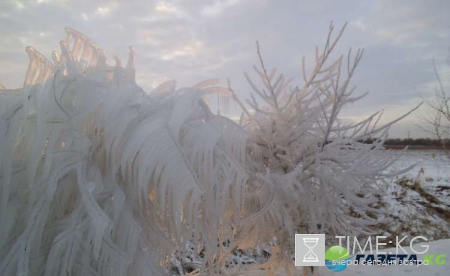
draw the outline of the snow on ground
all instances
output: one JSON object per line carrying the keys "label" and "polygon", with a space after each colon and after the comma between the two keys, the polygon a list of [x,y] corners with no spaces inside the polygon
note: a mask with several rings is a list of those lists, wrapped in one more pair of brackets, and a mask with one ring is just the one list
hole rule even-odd
{"label": "snow on ground", "polygon": [[[400,236],[421,234],[432,240],[450,238],[450,159],[445,152],[438,150],[423,150],[425,151],[407,150],[403,155],[395,164],[392,169],[401,169],[416,164],[414,168],[406,173],[396,177],[393,181],[388,183],[385,187],[385,194],[382,200],[386,208],[389,213],[388,218],[390,222],[382,226],[385,235],[396,235]],[[392,151],[391,154],[398,154],[399,152]]]}
{"label": "snow on ground", "polygon": [[[450,178],[449,170],[450,168],[450,158],[449,160],[450,152],[448,153],[441,150],[408,150],[403,153],[402,159],[401,157],[394,165],[395,168],[400,168],[411,165],[417,163],[417,166],[405,174],[412,176],[417,176],[421,168],[424,168],[426,174],[431,177],[439,178],[446,177],[448,181]],[[394,155],[397,151],[391,151]]]}

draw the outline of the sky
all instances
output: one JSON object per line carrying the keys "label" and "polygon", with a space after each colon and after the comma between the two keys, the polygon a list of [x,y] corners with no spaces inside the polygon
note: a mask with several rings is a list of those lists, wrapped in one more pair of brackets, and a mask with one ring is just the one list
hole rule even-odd
{"label": "sky", "polygon": [[[383,122],[387,122],[407,112],[425,99],[431,96],[438,85],[433,67],[433,57],[444,85],[450,89],[450,66],[446,62],[450,47],[450,21],[448,17],[450,1],[393,1],[389,0],[369,1],[230,0],[216,1],[199,0],[145,1],[129,0],[125,1],[63,0],[0,0],[0,83],[9,89],[22,86],[28,63],[25,47],[32,46],[50,59],[51,51],[58,49],[58,42],[65,38],[65,27],[76,29],[89,37],[110,56],[117,55],[126,61],[129,45],[136,48],[136,80],[139,85],[148,90],[167,80],[176,79],[179,87],[190,86],[206,79],[219,78],[225,83],[229,76],[233,88],[242,98],[246,98],[250,89],[244,78],[243,72],[253,73],[252,65],[258,64],[255,41],[259,41],[266,67],[271,68],[275,67],[286,76],[294,77],[294,84],[302,86],[301,58],[306,56],[307,69],[311,70],[315,46],[324,46],[330,21],[339,28],[347,21],[348,26],[336,50],[336,56],[347,53],[349,49],[365,48],[364,56],[353,79],[353,84],[357,85],[356,95],[370,91],[369,95],[345,109],[340,117],[353,121],[360,120],[377,111],[384,110]],[[430,136],[420,128],[424,126],[423,119],[429,113],[424,104],[416,112],[391,128],[390,137],[395,138]]]}

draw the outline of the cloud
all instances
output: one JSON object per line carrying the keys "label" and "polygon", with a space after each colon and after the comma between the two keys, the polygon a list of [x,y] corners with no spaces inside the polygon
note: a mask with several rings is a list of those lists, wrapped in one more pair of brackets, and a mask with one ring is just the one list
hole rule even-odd
{"label": "cloud", "polygon": [[164,13],[176,14],[178,11],[176,6],[172,4],[161,2],[160,2],[155,6],[154,10],[157,12]]}
{"label": "cloud", "polygon": [[[86,0],[74,1],[60,0],[11,0],[0,2],[0,58],[2,66],[0,70],[0,82],[9,87],[21,86],[28,63],[24,48],[30,44],[47,56],[58,47],[58,41],[64,38],[64,27],[71,27],[84,33],[91,38],[111,56],[115,54],[126,59],[129,46],[134,46],[137,54],[137,82],[144,87],[153,87],[168,79],[177,79],[180,85],[191,85],[205,79],[218,77],[224,80],[229,76],[233,87],[245,99],[250,88],[241,73],[252,70],[251,66],[258,63],[254,44],[258,40],[267,67],[277,67],[278,71],[295,78],[293,83],[301,85],[300,59],[306,55],[308,68],[312,66],[314,47],[324,45],[329,22],[333,21],[337,28],[348,20],[348,28],[336,50],[336,54],[347,53],[348,47],[365,48],[365,55],[353,82],[358,85],[358,93],[371,91],[370,95],[353,106],[349,106],[344,115],[351,117],[382,109],[393,110],[392,117],[407,109],[412,108],[417,98],[416,88],[430,89],[435,79],[431,63],[433,56],[439,63],[446,58],[450,44],[450,22],[447,15],[450,5],[449,1],[394,1],[386,0],[369,2],[357,1],[315,1],[223,0],[219,1],[187,0],[148,1]],[[398,125],[400,130],[394,133],[404,133],[406,123]]]}
{"label": "cloud", "polygon": [[206,6],[202,9],[201,14],[204,16],[210,17],[214,17],[219,15],[223,12],[229,7],[239,4],[239,0],[225,0],[223,1],[215,1],[215,3],[211,5]]}

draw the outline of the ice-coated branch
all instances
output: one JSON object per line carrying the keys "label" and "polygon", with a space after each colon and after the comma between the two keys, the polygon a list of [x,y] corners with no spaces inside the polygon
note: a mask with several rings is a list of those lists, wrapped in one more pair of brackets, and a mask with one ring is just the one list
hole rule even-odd
{"label": "ice-coated branch", "polygon": [[[193,268],[204,275],[227,274],[226,261],[234,249],[251,249],[270,244],[272,253],[268,262],[254,266],[272,271],[280,267],[294,273],[291,252],[296,231],[303,225],[312,233],[363,233],[369,231],[378,210],[372,207],[378,193],[376,184],[392,174],[388,168],[397,158],[383,154],[383,144],[391,124],[377,126],[381,115],[375,114],[359,122],[345,123],[338,116],[346,104],[355,102],[365,95],[353,96],[355,89],[350,83],[364,51],[358,50],[356,55],[329,60],[332,52],[342,35],[346,25],[333,37],[334,27],[331,23],[324,49],[316,48],[314,67],[308,71],[303,57],[303,87],[291,86],[292,80],[267,69],[257,43],[260,67],[254,67],[260,83],[245,74],[253,93],[247,101],[241,100],[228,81],[228,88],[220,87],[218,79],[206,80],[191,87],[178,89],[174,80],[163,83],[147,94],[135,82],[135,50],[131,46],[127,63],[116,57],[114,67],[107,63],[106,53],[78,31],[66,27],[67,38],[60,42],[61,51],[52,53],[52,62],[31,47],[26,48],[30,61],[22,90],[10,90],[0,87],[0,275],[166,275],[173,264],[181,275]],[[230,97],[243,110],[240,124],[210,111],[207,98],[216,94],[226,108]],[[202,261],[186,259],[187,244],[203,255]],[[370,136],[375,139],[373,144],[365,144],[362,140]]]}

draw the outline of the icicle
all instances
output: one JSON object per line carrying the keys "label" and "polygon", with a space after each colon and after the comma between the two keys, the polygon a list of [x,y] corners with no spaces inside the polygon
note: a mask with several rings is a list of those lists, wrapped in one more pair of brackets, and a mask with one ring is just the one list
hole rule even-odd
{"label": "icicle", "polygon": [[73,57],[71,52],[69,49],[68,45],[63,40],[62,42],[61,40],[60,45],[62,51],[62,55],[64,58],[66,69],[69,76],[74,76],[77,72]]}
{"label": "icicle", "polygon": [[129,50],[129,56],[128,61],[126,67],[126,68],[130,70],[134,70],[135,62],[135,51],[134,47],[131,47],[130,45]]}

